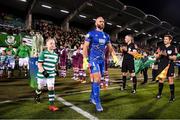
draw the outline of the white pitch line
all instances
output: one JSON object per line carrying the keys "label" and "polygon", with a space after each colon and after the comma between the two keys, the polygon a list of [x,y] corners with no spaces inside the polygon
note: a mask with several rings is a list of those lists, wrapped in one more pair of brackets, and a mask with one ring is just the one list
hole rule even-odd
{"label": "white pitch line", "polygon": [[[0,104],[8,103],[20,101],[25,100],[33,100],[33,98],[23,98],[15,100],[10,100],[0,101]],[[74,95],[84,93],[89,93],[92,91],[90,90],[86,90],[78,92],[67,93],[63,93],[60,95],[65,94],[65,96],[72,95]],[[118,87],[111,87],[107,88],[107,90],[110,90],[120,88]],[[101,89],[101,91],[105,91],[103,90]],[[46,98],[46,97],[45,96],[45,98]]]}
{"label": "white pitch line", "polygon": [[87,118],[91,120],[100,120],[98,118],[85,111],[78,107],[69,102],[68,102],[62,98],[61,97],[57,97],[56,95],[56,99],[60,102],[67,106],[69,106],[69,107],[77,112]]}
{"label": "white pitch line", "polygon": [[[70,94],[70,92],[66,93],[66,92],[59,95],[69,96],[67,95],[74,95],[84,93],[90,93],[92,91],[90,90],[83,90],[85,91],[73,92],[73,90]],[[109,87],[106,89],[101,89],[101,91],[112,90],[113,89],[117,89],[121,87],[118,86],[114,86],[116,87]]]}
{"label": "white pitch line", "polygon": [[7,100],[5,101],[1,101],[0,104],[9,103],[14,101],[11,100]]}

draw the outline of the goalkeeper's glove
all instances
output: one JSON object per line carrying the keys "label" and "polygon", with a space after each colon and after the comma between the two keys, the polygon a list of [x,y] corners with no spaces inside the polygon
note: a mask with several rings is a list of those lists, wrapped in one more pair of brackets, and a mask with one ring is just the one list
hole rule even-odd
{"label": "goalkeeper's glove", "polygon": [[113,57],[113,61],[115,64],[115,66],[118,66],[118,59],[116,55],[111,56]]}
{"label": "goalkeeper's glove", "polygon": [[89,62],[88,64],[88,58],[83,58],[83,69],[86,70],[87,70],[88,66]]}
{"label": "goalkeeper's glove", "polygon": [[134,53],[136,54],[132,54],[135,59],[139,59],[143,58],[143,55],[138,53]]}
{"label": "goalkeeper's glove", "polygon": [[48,78],[46,77],[49,77],[49,73],[46,73],[48,72],[44,70],[42,73],[44,76],[44,77]]}

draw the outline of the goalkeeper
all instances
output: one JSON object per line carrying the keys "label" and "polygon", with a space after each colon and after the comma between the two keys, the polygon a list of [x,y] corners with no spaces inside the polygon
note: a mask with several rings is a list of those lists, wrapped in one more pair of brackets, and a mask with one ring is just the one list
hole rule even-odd
{"label": "goalkeeper", "polygon": [[86,37],[83,49],[83,67],[86,71],[89,63],[90,68],[90,72],[92,87],[92,89],[90,97],[90,102],[96,105],[96,110],[100,112],[103,111],[100,100],[100,82],[101,76],[104,76],[104,72],[105,60],[104,55],[105,57],[105,46],[107,46],[110,52],[113,57],[114,62],[117,64],[118,61],[113,48],[110,42],[110,38],[109,35],[104,32],[103,31],[105,23],[104,19],[102,17],[98,17],[95,23],[96,29],[89,32],[88,33],[86,36]]}
{"label": "goalkeeper", "polygon": [[49,105],[49,110],[53,111],[57,111],[58,109],[59,108],[54,105],[55,93],[54,88],[56,72],[55,74],[55,68],[58,61],[58,56],[54,51],[55,47],[55,43],[54,39],[48,39],[46,42],[47,50],[46,50],[42,52],[41,53],[38,59],[38,70],[37,77],[38,89],[36,91],[35,101],[38,102],[40,102],[41,89],[42,91],[43,87],[47,85],[48,89]]}

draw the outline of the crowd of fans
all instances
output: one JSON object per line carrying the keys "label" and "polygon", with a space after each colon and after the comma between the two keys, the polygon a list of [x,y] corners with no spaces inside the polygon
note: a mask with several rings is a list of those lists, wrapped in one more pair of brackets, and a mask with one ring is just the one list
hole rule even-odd
{"label": "crowd of fans", "polygon": [[43,35],[44,39],[46,39],[50,37],[55,39],[57,46],[57,47],[62,46],[68,46],[68,48],[73,49],[77,47],[78,46],[80,46],[81,42],[85,41],[84,40],[84,37],[83,37],[85,33],[81,30],[76,28],[71,27],[69,30],[70,31],[64,31],[60,26],[50,23],[49,23],[46,21],[41,20],[36,22],[34,27],[36,31],[41,31],[39,32]]}
{"label": "crowd of fans", "polygon": [[[22,29],[23,24],[22,19],[12,15],[4,12],[0,12],[0,32],[5,32],[9,34],[20,34],[18,33],[29,35],[31,31],[36,32],[40,32],[44,39],[45,40],[50,37],[55,39],[57,47],[58,47],[62,46],[67,47],[70,49],[76,49],[84,40],[84,36],[86,33],[86,32],[77,28],[71,27],[70,27],[69,31],[64,31],[62,27],[53,23],[52,21],[40,20],[34,20],[34,22],[31,30],[26,30]],[[146,46],[146,47],[138,45],[139,48],[144,48],[140,50],[143,51],[145,51],[151,54],[153,54],[155,50],[156,47],[152,46]],[[116,45],[114,45],[115,51],[117,52],[119,51],[119,47]]]}

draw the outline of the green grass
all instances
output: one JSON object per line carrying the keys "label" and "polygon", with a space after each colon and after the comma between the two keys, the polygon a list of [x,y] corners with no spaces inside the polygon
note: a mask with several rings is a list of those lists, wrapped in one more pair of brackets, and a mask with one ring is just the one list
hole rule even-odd
{"label": "green grass", "polygon": [[[169,87],[167,82],[165,83],[163,93],[162,99],[158,100],[154,99],[157,92],[157,84],[149,82],[147,85],[140,85],[140,79],[138,82],[137,94],[135,95],[130,94],[132,82],[128,81],[128,91],[120,91],[119,89],[105,90],[101,91],[101,99],[104,111],[98,114],[95,110],[95,106],[89,103],[89,93],[80,93],[72,95],[68,94],[72,93],[90,89],[90,82],[84,84],[71,80],[71,75],[66,78],[57,78],[56,83],[56,93],[62,97],[69,102],[70,102],[93,115],[98,117],[100,119],[122,119],[145,118],[156,119],[160,118],[161,119],[165,118],[174,119],[180,119],[180,87],[179,89],[180,83],[179,78],[176,78],[175,83],[175,91],[176,99],[174,103],[168,103],[169,95],[170,95],[169,91]],[[0,104],[0,118],[13,119],[13,118],[20,119],[81,119],[86,119],[81,115],[76,112],[70,108],[56,101],[56,105],[61,109],[56,112],[52,112],[47,109],[48,105],[47,92],[42,96],[43,98],[41,104],[35,104],[32,99],[28,100],[19,100],[25,98],[32,98],[34,92],[28,85],[28,79],[20,79],[16,80],[12,79],[13,80],[0,80],[0,101],[13,100],[13,102],[9,103]],[[115,81],[119,81],[117,79],[121,78],[121,73],[119,69],[110,69],[110,78]],[[112,83],[110,87],[115,86],[120,86],[116,83]],[[72,72],[70,70],[69,76]]]}
{"label": "green grass", "polygon": [[[31,101],[22,101],[10,103],[1,105],[0,114],[0,118],[13,119],[13,118],[20,119],[70,119],[75,118],[84,119],[84,117],[79,114],[78,114],[71,109],[61,104],[58,105],[58,108],[59,106],[61,110],[60,110],[56,112],[52,112],[47,109],[48,103],[47,105],[47,101],[43,100],[43,102],[39,104],[36,104]],[[56,104],[58,104],[57,102]]]}

